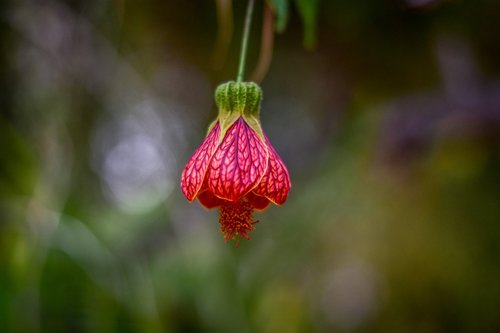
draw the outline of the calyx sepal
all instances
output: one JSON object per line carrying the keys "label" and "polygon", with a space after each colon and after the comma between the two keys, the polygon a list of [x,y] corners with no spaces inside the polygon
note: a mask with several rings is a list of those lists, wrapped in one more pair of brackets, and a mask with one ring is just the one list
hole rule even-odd
{"label": "calyx sepal", "polygon": [[239,117],[243,117],[247,124],[257,133],[260,138],[264,141],[264,137],[260,123],[260,108],[262,97],[262,90],[255,82],[241,82],[229,81],[218,86],[215,93],[215,98],[216,104],[219,110],[218,119],[221,129],[221,138],[223,138],[226,132],[234,123]]}

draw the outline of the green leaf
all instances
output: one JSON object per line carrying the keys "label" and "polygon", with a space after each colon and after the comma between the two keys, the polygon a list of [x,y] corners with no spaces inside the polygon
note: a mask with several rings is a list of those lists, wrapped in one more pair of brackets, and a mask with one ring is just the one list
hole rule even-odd
{"label": "green leaf", "polygon": [[276,17],[275,25],[275,29],[277,33],[283,33],[287,25],[289,18],[289,0],[269,0],[266,2],[270,5],[273,10]]}
{"label": "green leaf", "polygon": [[295,0],[296,5],[299,13],[302,18],[304,27],[304,47],[308,49],[314,48],[316,41],[316,32],[319,0]]}

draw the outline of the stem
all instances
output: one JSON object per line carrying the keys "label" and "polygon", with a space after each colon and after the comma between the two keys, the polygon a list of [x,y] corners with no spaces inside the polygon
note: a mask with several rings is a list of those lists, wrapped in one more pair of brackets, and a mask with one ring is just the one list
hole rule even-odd
{"label": "stem", "polygon": [[215,0],[216,2],[217,10],[216,10],[218,26],[217,31],[217,36],[215,44],[213,56],[212,63],[215,69],[220,70],[225,62],[232,37],[233,33],[232,0]]}
{"label": "stem", "polygon": [[248,3],[246,15],[245,19],[244,28],[242,39],[242,43],[240,55],[240,59],[237,77],[237,82],[242,82],[243,80],[244,71],[246,59],[247,48],[251,23],[252,16],[254,4],[255,0],[249,0]]}
{"label": "stem", "polygon": [[250,77],[250,81],[260,83],[263,79],[268,71],[272,58],[273,54],[274,32],[274,14],[270,5],[266,3],[264,6],[264,15],[262,31],[261,44],[259,59],[255,68],[251,76]]}

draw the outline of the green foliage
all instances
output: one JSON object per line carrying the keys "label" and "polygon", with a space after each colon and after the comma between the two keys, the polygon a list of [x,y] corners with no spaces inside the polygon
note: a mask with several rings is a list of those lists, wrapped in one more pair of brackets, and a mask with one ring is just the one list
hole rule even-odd
{"label": "green foliage", "polygon": [[276,18],[275,27],[275,29],[277,33],[281,33],[285,31],[287,25],[289,20],[289,0],[267,0],[268,4],[273,8]]}
{"label": "green foliage", "polygon": [[304,46],[309,49],[313,48],[316,43],[316,30],[318,15],[318,10],[319,0],[295,0],[296,5],[299,13],[302,19],[304,28]]}
{"label": "green foliage", "polygon": [[22,196],[29,195],[33,189],[33,183],[35,175],[35,158],[33,154],[32,148],[20,132],[13,126],[4,119],[0,118],[0,150],[3,154],[0,154],[0,174],[4,176],[0,178],[0,198],[10,198],[13,196]]}
{"label": "green foliage", "polygon": [[[319,0],[294,0],[295,5],[302,20],[304,33],[304,46],[308,49],[312,49],[316,44],[316,34],[318,15]],[[275,12],[276,20],[275,29],[279,34],[285,30],[289,20],[290,2],[292,0],[268,0]]]}

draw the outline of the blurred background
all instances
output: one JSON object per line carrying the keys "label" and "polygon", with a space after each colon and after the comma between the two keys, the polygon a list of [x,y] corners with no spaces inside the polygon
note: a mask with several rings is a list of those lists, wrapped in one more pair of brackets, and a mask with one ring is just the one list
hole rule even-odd
{"label": "blurred background", "polygon": [[263,127],[290,170],[293,186],[286,204],[257,214],[258,224],[249,241],[243,240],[238,249],[224,242],[218,226],[218,213],[187,202],[179,188],[180,173],[216,114],[212,95],[217,84],[235,79],[246,1],[1,0],[0,10],[0,332],[480,332],[500,332],[500,0],[389,0],[385,1],[297,0],[268,0],[276,15],[274,45],[270,48],[269,17],[262,0],[256,0],[247,65],[248,78],[257,67],[264,94],[261,116]]}

